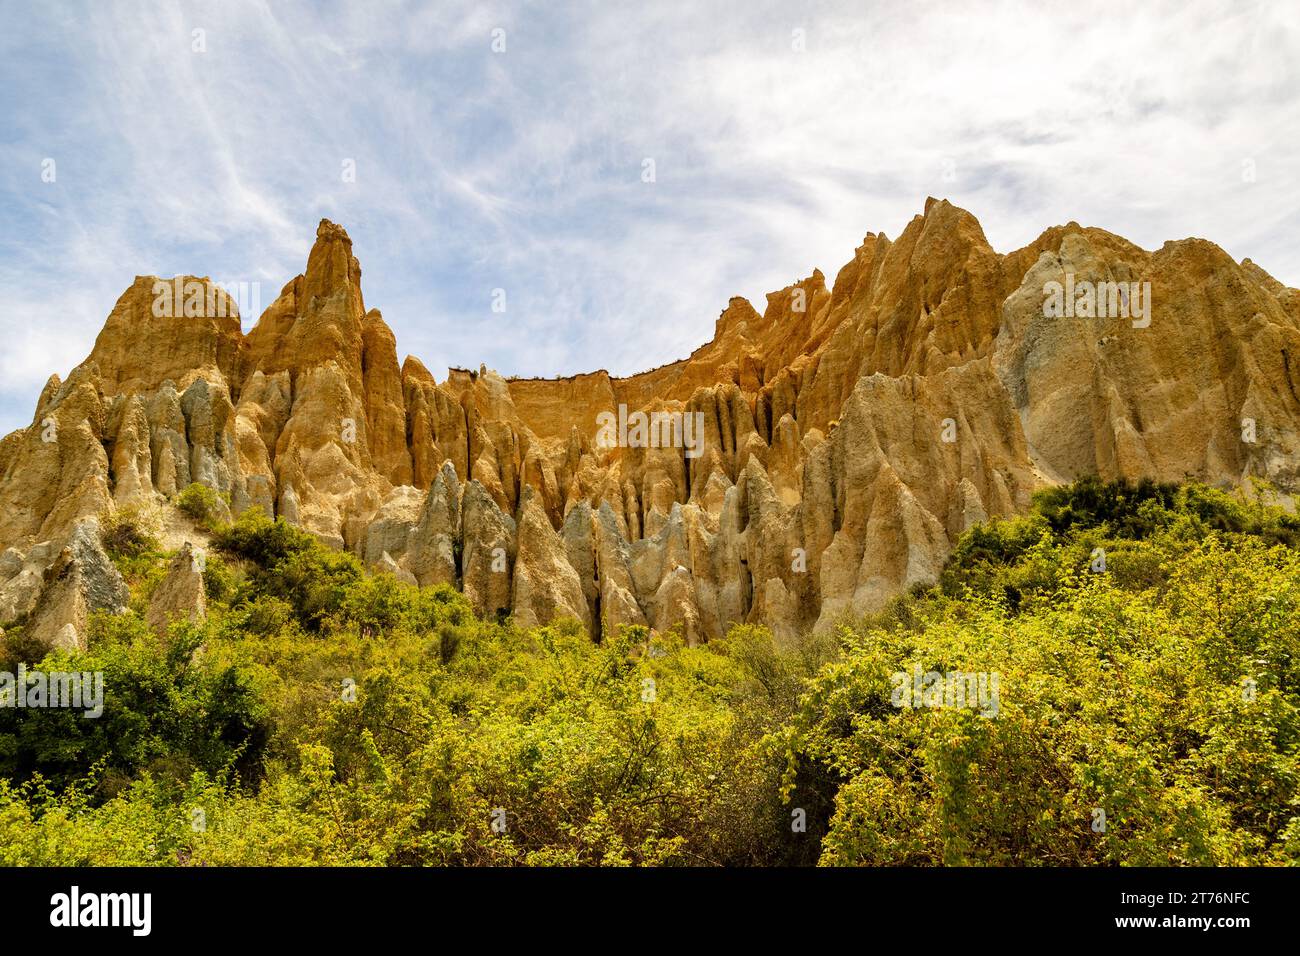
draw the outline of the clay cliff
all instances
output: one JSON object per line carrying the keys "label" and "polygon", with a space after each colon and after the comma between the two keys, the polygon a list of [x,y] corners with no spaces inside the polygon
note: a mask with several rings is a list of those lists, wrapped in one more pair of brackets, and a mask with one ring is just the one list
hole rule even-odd
{"label": "clay cliff", "polygon": [[[763,622],[783,641],[849,613],[871,612],[911,585],[933,581],[958,535],[974,523],[1026,510],[1034,488],[1083,476],[1198,480],[1253,490],[1263,478],[1286,502],[1300,480],[1300,293],[1199,238],[1174,241],[1151,253],[1103,230],[1071,224],[1049,229],[1026,248],[999,255],[969,212],[932,198],[895,240],[871,233],[829,284],[820,271],[768,296],[761,312],[743,298],[732,299],[717,320],[712,339],[685,359],[624,379],[601,371],[553,380],[505,378],[494,371],[451,369],[441,382],[414,356],[398,362],[394,334],[362,296],[361,269],[345,230],[322,220],[304,274],[291,279],[246,336],[233,302],[206,279],[184,276],[175,288],[199,290],[160,309],[157,277],[138,277],[118,300],[86,361],[43,389],[31,425],[0,440],[0,621],[25,620],[51,643],[79,641],[87,610],[121,608],[127,599],[95,540],[96,523],[121,507],[168,503],[193,482],[226,495],[232,516],[257,506],[408,582],[458,586],[484,615],[510,614],[523,626],[571,616],[594,634],[626,622],[679,630],[693,643],[720,635],[734,622]],[[621,418],[657,415],[650,430],[601,426]],[[1065,290],[1067,315],[1048,304],[1055,285]]]}

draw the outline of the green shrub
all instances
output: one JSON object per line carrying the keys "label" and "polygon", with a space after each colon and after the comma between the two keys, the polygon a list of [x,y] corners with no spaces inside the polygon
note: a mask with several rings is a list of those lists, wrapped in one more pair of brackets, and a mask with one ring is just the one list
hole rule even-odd
{"label": "green shrub", "polygon": [[191,483],[176,497],[176,505],[179,510],[202,528],[213,529],[222,509],[222,500],[216,491],[198,483]]}
{"label": "green shrub", "polygon": [[205,595],[209,602],[218,602],[227,601],[234,595],[239,583],[238,572],[218,554],[206,553],[203,572]]}
{"label": "green shrub", "polygon": [[[778,648],[765,628],[744,625],[700,648],[640,627],[609,629],[595,645],[573,621],[525,630],[474,616],[465,597],[446,585],[421,590],[363,571],[354,557],[330,551],[303,530],[251,511],[216,535],[208,564],[209,622],[157,641],[136,614],[95,618],[89,652],[46,659],[111,675],[102,721],[0,710],[0,864],[697,865],[1123,865],[1295,863],[1300,857],[1300,565],[1292,515],[1201,485],[1106,484],[1091,479],[1038,495],[1031,514],[973,528],[958,542],[938,584],[899,596],[884,613]],[[997,673],[997,717],[982,717],[974,707],[898,707],[896,673]],[[32,656],[15,629],[10,656]],[[207,814],[202,832],[189,825],[195,805]]]}
{"label": "green shrub", "polygon": [[0,776],[21,782],[38,776],[56,788],[71,786],[96,764],[103,774],[97,793],[111,792],[144,771],[175,780],[189,775],[195,768],[215,773],[234,768],[250,778],[255,775],[271,730],[265,712],[243,667],[214,665],[194,653],[204,638],[198,628],[175,629],[168,642],[159,641],[137,615],[130,613],[119,615],[100,614],[91,619],[90,649],[84,652],[49,652],[39,664],[43,672],[102,673],[103,711],[99,717],[86,717],[83,710],[60,708],[32,709],[0,708]]}
{"label": "green shrub", "polygon": [[15,673],[20,663],[30,668],[41,660],[48,650],[46,645],[29,636],[27,627],[11,625],[0,637],[0,672]]}
{"label": "green shrub", "polygon": [[107,553],[114,559],[130,559],[158,549],[157,536],[162,528],[159,516],[151,509],[139,506],[123,506],[101,515],[99,519],[100,539]]}
{"label": "green shrub", "polygon": [[250,585],[255,592],[278,598],[292,606],[301,627],[314,632],[322,632],[341,613],[350,588],[365,587],[361,565],[355,556],[330,549],[306,532],[280,519],[271,522],[259,509],[250,509],[212,539],[213,547],[251,563]]}

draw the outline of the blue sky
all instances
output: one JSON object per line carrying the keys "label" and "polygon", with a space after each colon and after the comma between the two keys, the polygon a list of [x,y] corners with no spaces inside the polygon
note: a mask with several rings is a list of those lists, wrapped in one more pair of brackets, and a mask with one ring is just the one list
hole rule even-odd
{"label": "blue sky", "polygon": [[[762,297],[820,267],[830,279],[869,230],[895,236],[932,194],[972,210],[996,249],[1006,252],[1071,219],[1113,230],[1149,249],[1187,235],[1208,238],[1297,287],[1300,276],[1300,4],[1204,3],[1067,5],[880,3],[314,3],[205,0],[31,4],[0,0],[0,335],[0,434],[29,423],[43,381],[83,360],[115,300],[136,274],[196,274],[261,284],[262,308],[303,268],[320,217],[345,225],[362,265],[367,306],[379,308],[397,335],[399,355],[417,354],[441,379],[448,365],[488,365],[506,374],[564,375],[600,367],[624,375],[680,358],[707,339],[729,296]],[[493,289],[506,289],[507,312],[491,311]],[[55,181],[42,181],[44,160],[55,160]],[[654,183],[643,182],[644,160],[654,159]],[[344,161],[355,161],[355,182],[344,182]],[[504,31],[505,52],[492,50],[496,30]]]}

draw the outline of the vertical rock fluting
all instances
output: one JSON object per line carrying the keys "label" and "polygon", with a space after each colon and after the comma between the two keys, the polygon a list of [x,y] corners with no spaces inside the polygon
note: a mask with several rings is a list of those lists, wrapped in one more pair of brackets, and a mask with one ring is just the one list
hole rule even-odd
{"label": "vertical rock fluting", "polygon": [[[228,495],[233,515],[256,505],[406,581],[461,587],[479,611],[531,625],[570,616],[598,639],[612,626],[641,623],[697,642],[719,636],[734,622],[764,622],[785,642],[844,613],[873,612],[906,587],[933,580],[957,536],[976,522],[1025,510],[1034,487],[1086,475],[1239,484],[1263,477],[1288,497],[1300,479],[1300,294],[1201,239],[1170,242],[1152,254],[1101,230],[1067,224],[1004,256],[991,249],[974,217],[944,201],[930,200],[895,240],[870,233],[829,286],[821,271],[769,295],[762,314],[738,297],[721,312],[712,339],[685,359],[624,379],[600,371],[555,380],[507,379],[488,369],[451,369],[442,383],[414,356],[399,363],[395,339],[377,309],[366,310],[351,240],[340,226],[322,220],[304,274],[290,281],[245,336],[233,303],[205,279],[139,277],[117,302],[86,363],[44,389],[32,425],[0,440],[0,614],[20,617],[45,607],[69,607],[66,540],[84,518],[173,496],[195,481]],[[1045,303],[1051,284],[1098,291],[1092,308],[1055,316]],[[161,287],[185,293],[159,309]],[[1096,304],[1109,296],[1110,315],[1097,318]]]}

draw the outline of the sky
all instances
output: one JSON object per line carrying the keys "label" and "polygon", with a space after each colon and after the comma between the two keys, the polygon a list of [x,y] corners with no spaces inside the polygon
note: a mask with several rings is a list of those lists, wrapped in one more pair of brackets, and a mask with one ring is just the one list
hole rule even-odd
{"label": "sky", "polygon": [[1195,235],[1300,286],[1300,2],[1057,3],[793,2],[311,2],[240,0],[0,2],[0,433],[30,424],[41,386],[84,360],[115,301],[137,275],[205,274],[218,281],[257,283],[263,309],[304,266],[321,217],[344,225],[362,266],[366,306],[379,309],[397,336],[399,358],[414,353],[441,379],[449,366],[488,366],[506,374],[555,376],[603,368],[622,376],[676,360],[706,341],[730,296],[744,295],[762,312],[766,295],[820,268],[830,281],[869,231],[896,237],[930,196],[947,198],[977,216],[994,248],[1005,253],[1070,220],[1111,230],[1148,249]]}

